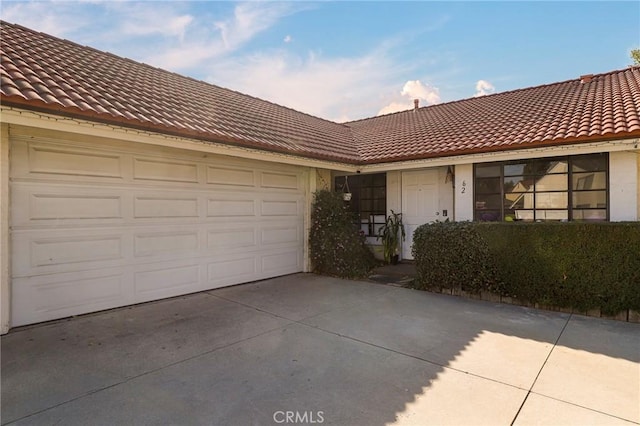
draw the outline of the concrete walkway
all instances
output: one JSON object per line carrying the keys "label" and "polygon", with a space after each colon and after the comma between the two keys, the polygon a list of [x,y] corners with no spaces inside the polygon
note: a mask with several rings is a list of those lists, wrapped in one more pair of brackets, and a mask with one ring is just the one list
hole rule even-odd
{"label": "concrete walkway", "polygon": [[246,285],[227,288],[12,331],[1,338],[2,424],[118,425],[122,424],[231,425],[308,424],[362,425],[619,425],[640,424],[640,325],[426,293],[394,286],[299,274]]}
{"label": "concrete walkway", "polygon": [[401,262],[395,265],[385,264],[377,267],[373,269],[368,279],[373,282],[395,285],[405,287],[409,287],[415,279],[417,273],[415,263],[406,261],[407,262]]}

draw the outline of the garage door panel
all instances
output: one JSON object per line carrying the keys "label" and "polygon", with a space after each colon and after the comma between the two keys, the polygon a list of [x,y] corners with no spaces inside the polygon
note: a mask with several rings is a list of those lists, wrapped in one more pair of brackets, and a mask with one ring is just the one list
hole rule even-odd
{"label": "garage door panel", "polygon": [[240,187],[256,187],[255,178],[255,171],[248,169],[236,169],[225,167],[221,167],[207,166],[207,178],[206,180],[207,184],[211,184],[223,186]]}
{"label": "garage door panel", "polygon": [[11,202],[12,299],[13,325],[21,325],[183,294],[303,271],[305,189],[303,168],[173,150],[111,141],[55,141],[51,138],[12,137],[10,179]]}
{"label": "garage door panel", "polygon": [[261,268],[263,273],[268,276],[289,274],[298,271],[301,266],[302,260],[302,253],[294,249],[287,250],[282,250],[261,256]]}
{"label": "garage door panel", "polygon": [[30,194],[30,220],[88,219],[118,219],[122,218],[122,197],[118,196],[109,196],[57,194]]}
{"label": "garage door panel", "polygon": [[238,254],[234,255],[225,255],[207,263],[207,278],[210,288],[215,288],[261,278],[259,275],[258,260],[255,255]]}
{"label": "garage door panel", "polygon": [[179,262],[175,262],[147,265],[137,270],[134,274],[135,302],[141,302],[160,299],[198,291],[202,290],[200,274],[200,264],[190,261],[186,264]]}
{"label": "garage door panel", "polygon": [[110,270],[85,271],[77,273],[47,275],[13,279],[12,298],[22,301],[20,309],[12,309],[12,325],[17,326],[96,311],[124,305],[130,303],[125,291],[126,282],[130,280],[126,270]]}
{"label": "garage door panel", "polygon": [[241,196],[234,196],[221,194],[220,196],[207,198],[207,217],[215,218],[226,217],[256,217],[256,203],[251,194],[244,194]]}
{"label": "garage door panel", "polygon": [[163,196],[136,196],[134,199],[134,218],[158,219],[173,218],[195,218],[199,217],[198,201],[198,197],[190,197],[170,196],[167,195]]}
{"label": "garage door panel", "polygon": [[264,226],[261,231],[261,244],[264,245],[283,245],[282,244],[296,247],[301,237],[301,228],[282,223],[284,224],[273,226]]}
{"label": "garage door panel", "polygon": [[62,145],[22,141],[22,144],[15,144],[15,150],[12,150],[12,160],[16,167],[13,173],[25,176],[33,174],[48,175],[59,175],[91,177],[123,178],[123,154],[101,152],[94,149],[85,149],[74,147],[66,147]]}
{"label": "garage door panel", "polygon": [[53,239],[35,239],[30,242],[30,250],[33,267],[42,266],[94,261],[111,260],[122,258],[122,238],[118,235],[94,237],[64,237]]}
{"label": "garage door panel", "polygon": [[301,183],[299,178],[297,174],[289,173],[261,172],[261,186],[264,188],[275,188],[282,189],[299,190]]}
{"label": "garage door panel", "polygon": [[198,176],[198,165],[193,163],[170,161],[164,161],[156,159],[134,158],[134,163],[133,176],[134,180],[152,180],[162,182],[179,182],[196,183],[199,181]]}
{"label": "garage door panel", "polygon": [[164,231],[137,233],[134,236],[134,256],[150,256],[165,255],[173,253],[198,253],[200,246],[198,230],[187,231],[181,230],[170,232]]}
{"label": "garage door panel", "polygon": [[207,234],[207,249],[214,252],[223,252],[230,250],[251,250],[257,248],[257,240],[256,236],[257,230],[257,224],[248,224],[247,226],[227,228],[220,228],[208,229]]}
{"label": "garage door panel", "polygon": [[298,216],[301,212],[301,205],[302,203],[297,200],[277,199],[272,198],[262,200],[260,212],[262,216]]}
{"label": "garage door panel", "polygon": [[44,187],[31,183],[15,183],[12,189],[12,226],[17,227],[28,225],[51,225],[52,221],[57,225],[70,223],[84,224],[93,223],[104,223],[105,219],[112,223],[123,222],[124,218],[126,201],[120,192],[102,188],[94,188],[90,191],[85,187],[74,185],[59,185]]}
{"label": "garage door panel", "polygon": [[111,230],[99,232],[88,232],[69,230],[43,230],[37,232],[29,231],[13,233],[12,238],[13,253],[21,254],[12,256],[12,275],[16,277],[45,274],[66,272],[74,270],[82,270],[123,266],[126,255],[126,240],[127,236],[123,233],[115,233]]}

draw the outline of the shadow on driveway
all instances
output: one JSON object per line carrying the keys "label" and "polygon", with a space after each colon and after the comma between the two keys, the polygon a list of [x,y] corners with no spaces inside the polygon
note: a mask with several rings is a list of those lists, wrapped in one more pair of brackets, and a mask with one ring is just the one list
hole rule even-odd
{"label": "shadow on driveway", "polygon": [[640,325],[466,299],[365,282],[343,280],[307,274],[298,274],[264,281],[189,295],[15,330],[1,338],[2,398],[2,424],[248,424],[321,424],[360,425],[412,424],[640,424]]}

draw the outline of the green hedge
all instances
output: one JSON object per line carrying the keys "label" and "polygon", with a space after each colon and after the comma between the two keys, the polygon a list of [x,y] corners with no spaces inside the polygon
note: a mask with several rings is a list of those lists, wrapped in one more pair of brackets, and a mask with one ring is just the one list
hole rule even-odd
{"label": "green hedge", "polygon": [[311,223],[309,239],[310,255],[315,273],[346,278],[365,278],[376,263],[373,253],[365,244],[366,238],[354,224],[353,215],[346,207],[341,193],[324,190],[315,192],[311,215]]}
{"label": "green hedge", "polygon": [[491,256],[488,245],[477,231],[476,226],[469,222],[434,222],[436,223],[421,226],[415,230],[413,240],[412,252],[416,265],[416,275],[415,286],[422,289],[448,288],[476,293],[485,290],[501,291],[496,286],[498,282],[494,264],[491,260]]}
{"label": "green hedge", "polygon": [[[640,223],[478,223],[460,222],[456,223],[438,223],[420,226],[414,236],[414,255],[418,272],[417,285],[423,288],[435,287],[454,288],[476,292],[484,290],[519,299],[524,302],[575,309],[581,311],[599,308],[604,314],[611,315],[627,309],[640,310]],[[442,278],[443,271],[457,271],[454,279]],[[438,273],[433,271],[439,264],[442,269]]]}

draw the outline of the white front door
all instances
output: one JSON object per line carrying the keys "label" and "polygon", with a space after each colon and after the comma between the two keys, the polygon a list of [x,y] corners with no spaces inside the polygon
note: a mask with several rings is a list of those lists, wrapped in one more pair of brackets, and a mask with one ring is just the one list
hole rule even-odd
{"label": "white front door", "polygon": [[436,168],[432,170],[426,170],[406,172],[402,172],[402,204],[403,222],[405,226],[406,235],[406,239],[403,245],[402,257],[405,259],[414,259],[411,250],[413,243],[413,233],[417,227],[423,224],[431,222],[439,218],[438,214],[439,210],[438,199],[438,172]]}

